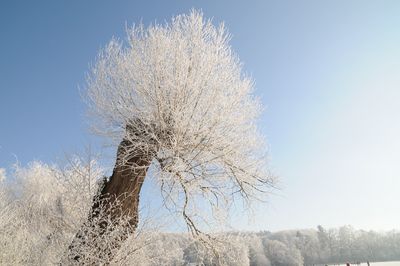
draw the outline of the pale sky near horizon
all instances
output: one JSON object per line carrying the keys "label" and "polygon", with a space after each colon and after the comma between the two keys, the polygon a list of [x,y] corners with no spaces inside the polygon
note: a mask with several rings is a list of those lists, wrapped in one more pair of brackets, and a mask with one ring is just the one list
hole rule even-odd
{"label": "pale sky near horizon", "polygon": [[84,78],[90,63],[94,61],[98,50],[114,36],[123,39],[125,26],[140,22],[147,24],[155,21],[162,22],[193,8],[202,9],[206,17],[212,17],[216,23],[224,21],[233,37],[231,44],[243,62],[245,71],[251,74],[256,83],[256,93],[266,107],[259,124],[269,143],[272,170],[281,178],[281,189],[271,196],[267,204],[258,205],[252,222],[238,215],[233,223],[236,228],[246,230],[273,230],[339,226],[349,224],[357,228],[381,230],[400,229],[400,30],[400,2],[395,1],[154,1],[1,1],[0,7],[0,167],[10,172],[10,167],[17,159],[24,165],[33,160],[40,160],[48,163],[55,162],[66,153],[82,150],[83,146],[90,144],[100,150],[99,140],[89,133],[84,103],[80,97],[78,87],[84,87]]}

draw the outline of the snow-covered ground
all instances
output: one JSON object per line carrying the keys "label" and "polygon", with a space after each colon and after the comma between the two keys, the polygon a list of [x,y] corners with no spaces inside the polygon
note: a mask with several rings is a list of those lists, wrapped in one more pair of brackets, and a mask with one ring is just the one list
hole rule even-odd
{"label": "snow-covered ground", "polygon": [[[400,266],[400,261],[393,261],[389,262],[370,262],[370,265],[373,266]],[[362,264],[358,264],[361,266],[367,266],[367,263],[360,263]],[[351,266],[358,265],[356,264],[351,264]],[[346,264],[342,264],[340,266],[344,265]]]}
{"label": "snow-covered ground", "polygon": [[[390,262],[375,262],[369,264],[372,266],[372,265],[375,266],[400,266],[400,261],[394,261]],[[363,265],[367,265],[366,262],[365,264],[361,264]]]}

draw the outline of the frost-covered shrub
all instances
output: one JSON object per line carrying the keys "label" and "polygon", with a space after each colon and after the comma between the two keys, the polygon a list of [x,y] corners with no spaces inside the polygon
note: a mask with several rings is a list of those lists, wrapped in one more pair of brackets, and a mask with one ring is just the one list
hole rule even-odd
{"label": "frost-covered shrub", "polygon": [[0,181],[0,195],[1,199],[0,208],[0,255],[0,265],[48,265],[57,263],[66,251],[71,239],[86,217],[91,204],[91,199],[97,189],[96,179],[103,173],[94,161],[85,163],[76,157],[63,169],[38,162],[30,163],[26,168],[15,164],[14,171],[7,180]]}

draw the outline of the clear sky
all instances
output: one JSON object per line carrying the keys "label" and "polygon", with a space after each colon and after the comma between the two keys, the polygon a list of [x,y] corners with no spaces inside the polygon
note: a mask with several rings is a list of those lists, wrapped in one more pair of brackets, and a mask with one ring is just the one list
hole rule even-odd
{"label": "clear sky", "polygon": [[89,132],[84,103],[80,97],[78,87],[83,87],[85,74],[100,48],[114,36],[124,38],[125,24],[162,22],[174,15],[189,11],[192,7],[201,8],[207,17],[213,17],[215,22],[224,21],[234,37],[231,44],[244,63],[245,69],[256,81],[256,94],[260,96],[266,108],[259,125],[269,140],[272,169],[280,176],[282,189],[269,198],[269,204],[258,206],[254,220],[249,222],[243,218],[233,221],[236,228],[250,230],[275,230],[351,224],[357,228],[384,230],[400,227],[400,1],[158,1],[11,1],[0,1],[0,166],[8,171],[17,158],[23,164],[33,160],[41,160],[48,163],[56,161],[66,153],[82,150],[89,143],[96,149],[100,149],[99,141]]}

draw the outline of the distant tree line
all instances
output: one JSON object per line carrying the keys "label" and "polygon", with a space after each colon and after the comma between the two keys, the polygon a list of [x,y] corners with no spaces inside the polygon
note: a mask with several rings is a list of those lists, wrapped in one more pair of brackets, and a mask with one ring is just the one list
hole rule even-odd
{"label": "distant tree line", "polygon": [[[350,226],[345,226],[327,229],[319,225],[316,229],[290,230],[273,233],[267,232],[243,234],[243,237],[250,240],[249,245],[249,251],[250,265],[265,265],[263,262],[258,260],[263,255],[268,259],[271,265],[281,266],[282,265],[299,265],[328,264],[350,262],[381,261],[385,261],[400,260],[400,232],[395,230],[384,232],[357,230]],[[260,244],[253,244],[258,241]]]}
{"label": "distant tree line", "polygon": [[[255,233],[249,232],[234,232],[225,234],[225,239],[229,239],[229,244],[220,256],[226,257],[229,265],[247,265],[256,266],[263,265],[267,266],[322,265],[335,263],[377,261],[393,261],[400,260],[400,232],[395,230],[383,232],[357,230],[350,226],[345,226],[327,229],[319,225],[316,229],[289,230],[272,233],[267,231]],[[175,254],[180,259],[173,259],[180,262],[175,264],[170,261],[169,265],[213,265],[212,256],[204,256],[203,251],[188,241],[185,235],[163,235],[164,242],[157,245],[175,246]],[[233,256],[232,252],[239,255]],[[161,250],[158,248],[150,250]]]}

